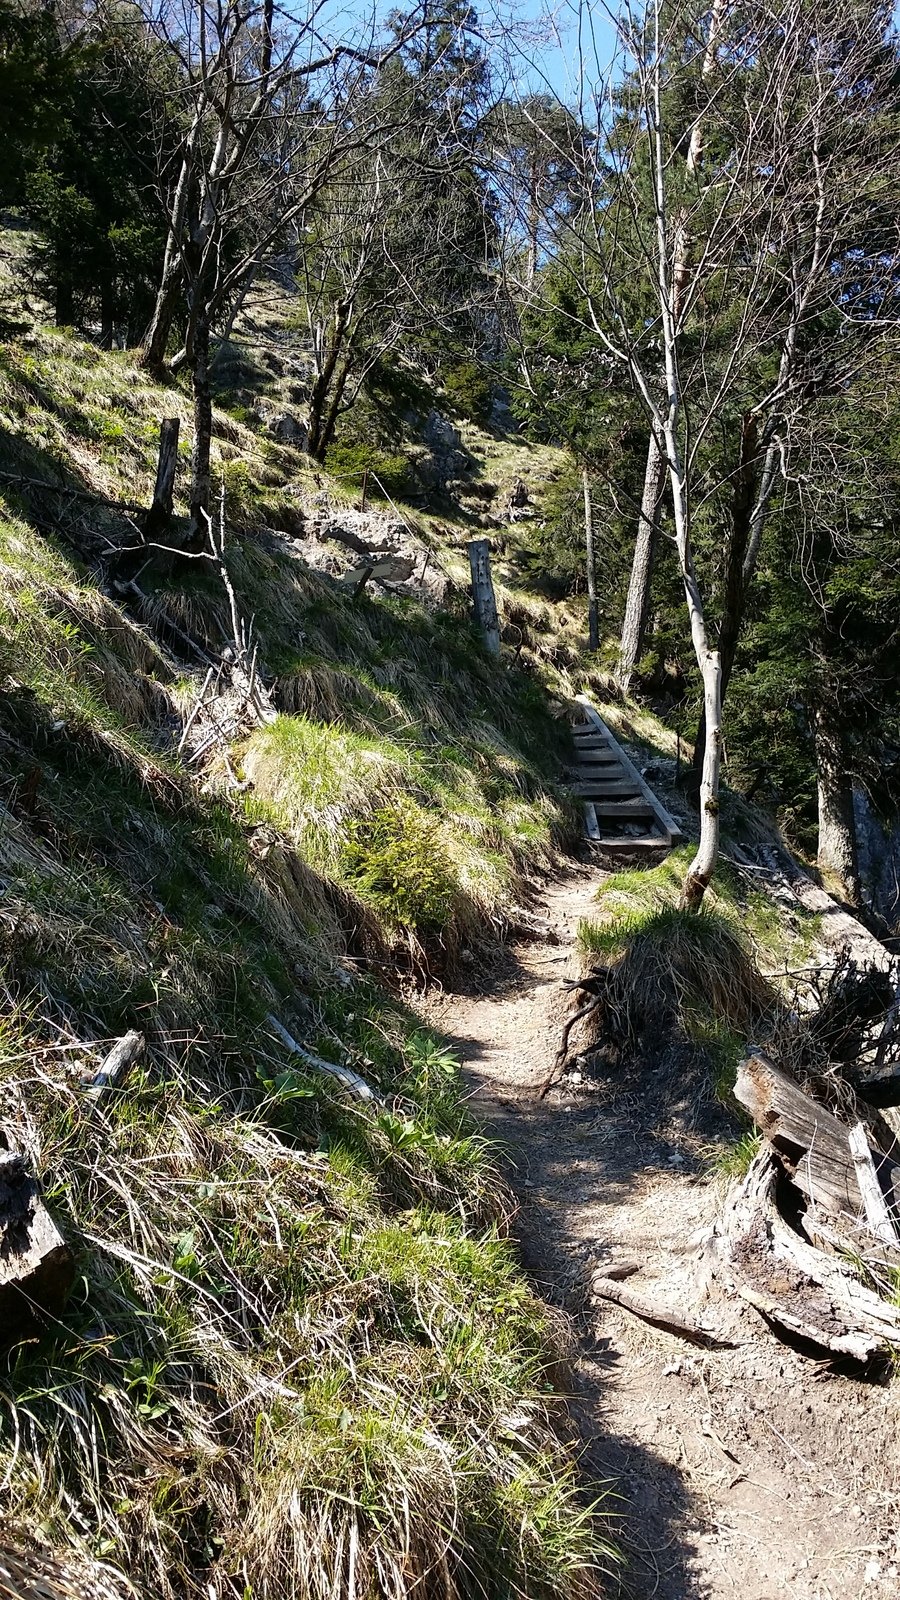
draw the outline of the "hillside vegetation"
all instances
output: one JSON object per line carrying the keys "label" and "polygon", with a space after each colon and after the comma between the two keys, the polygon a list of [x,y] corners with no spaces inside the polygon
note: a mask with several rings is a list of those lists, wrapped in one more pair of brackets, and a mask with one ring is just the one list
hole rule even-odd
{"label": "hillside vegetation", "polygon": [[[101,1557],[148,1594],[406,1594],[421,1580],[432,1594],[590,1594],[604,1548],[560,1437],[553,1381],[566,1333],[525,1284],[506,1238],[511,1203],[492,1152],[468,1121],[454,1058],[366,973],[443,973],[514,919],[527,882],[573,832],[557,780],[567,732],[535,676],[490,662],[473,634],[462,595],[436,610],[405,594],[354,595],[308,563],[275,524],[280,504],[302,519],[321,488],[303,458],[218,413],[228,521],[227,567],[242,616],[251,617],[277,716],[195,762],[175,748],[207,667],[230,635],[226,590],[204,564],[141,573],[137,593],[116,580],[108,549],[130,542],[123,502],[149,503],[160,415],[179,413],[180,391],[145,381],[130,359],[40,325],[2,349],[0,708],[4,1137],[31,1158],[79,1266],[63,1323],[11,1349],[2,1371],[7,1518],[19,1533]],[[145,1033],[148,1054],[124,1091],[94,1105],[80,1086],[114,1038],[133,1026]],[[270,1015],[317,1056],[360,1073],[378,1098],[362,1104],[278,1039]]]}
{"label": "hillside vegetation", "polygon": [[[517,1255],[505,1157],[471,1118],[461,1063],[423,1019],[442,990],[506,996],[527,939],[561,937],[548,910],[599,804],[624,868],[566,902],[563,945],[584,909],[582,985],[548,960],[553,1008],[573,1000],[553,1072],[565,1073],[571,1028],[584,1024],[585,1073],[616,1070],[664,1103],[693,1096],[733,1135],[738,1056],[751,1038],[768,1042],[815,1098],[841,1099],[832,1064],[883,1066],[896,1010],[887,944],[900,931],[900,577],[899,214],[900,42],[884,6],[646,3],[607,31],[583,15],[481,18],[456,0],[377,13],[242,0],[154,7],[141,0],[0,0],[0,1146],[0,1242],[17,1260],[42,1226],[72,1284],[49,1311],[0,1289],[0,1545],[58,1600],[592,1600],[616,1588],[617,1538],[610,1485],[594,1483],[566,1405],[570,1321],[538,1296]],[[600,730],[575,781],[571,721],[586,690],[676,817],[687,846],[633,831],[652,810]],[[536,1095],[545,1025],[509,1079]],[[578,73],[568,100],[556,83],[556,54]],[[467,1071],[486,1037],[457,1032]],[[110,1078],[109,1049],[127,1045],[128,1075]],[[489,542],[495,608],[473,539]],[[853,960],[830,956],[849,924]],[[823,886],[870,923],[866,935]]]}

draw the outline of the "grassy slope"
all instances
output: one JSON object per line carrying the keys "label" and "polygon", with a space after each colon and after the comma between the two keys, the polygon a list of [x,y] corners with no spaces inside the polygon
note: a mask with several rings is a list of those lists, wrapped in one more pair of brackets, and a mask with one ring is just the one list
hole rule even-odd
{"label": "grassy slope", "polygon": [[[98,588],[93,558],[129,535],[118,508],[3,482],[0,503],[0,823],[3,1133],[34,1162],[79,1266],[64,1322],[7,1352],[0,1367],[0,1463],[11,1521],[53,1544],[80,1542],[129,1574],[143,1595],[408,1595],[420,1577],[429,1595],[577,1595],[595,1592],[605,1544],[576,1494],[572,1462],[558,1441],[552,1378],[562,1331],[525,1285],[504,1237],[509,1202],[490,1153],[465,1117],[455,1063],[370,979],[337,982],[345,949],[386,959],[399,930],[436,957],[504,911],[525,867],[545,859],[568,822],[552,787],[560,735],[533,682],[490,665],[460,619],[439,619],[402,600],[353,603],[276,541],[246,533],[234,541],[233,571],[242,605],[255,610],[286,714],[234,753],[258,783],[245,803],[189,780],[171,750],[190,685],[164,645]],[[140,504],[149,496],[158,416],[186,412],[182,395],[146,384],[128,360],[49,329],[0,349],[0,469]],[[242,493],[246,522],[277,519],[306,487],[303,461],[227,418],[218,447]],[[220,648],[222,596],[203,576],[146,580],[155,610]],[[112,1038],[131,1025],[147,1033],[148,1058],[125,1092],[91,1108],[78,1085]],[[372,1109],[347,1100],[280,1046],[265,1018],[271,1011],[318,1053],[360,1071],[384,1097]],[[409,905],[383,870],[411,843],[439,866],[429,906]]]}

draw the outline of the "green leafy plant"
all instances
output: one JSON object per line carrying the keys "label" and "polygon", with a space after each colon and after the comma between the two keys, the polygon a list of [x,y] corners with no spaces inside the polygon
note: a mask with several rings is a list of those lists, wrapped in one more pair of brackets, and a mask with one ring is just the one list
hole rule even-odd
{"label": "green leafy plant", "polygon": [[438,821],[410,802],[399,800],[352,824],[343,851],[343,869],[363,898],[373,901],[390,925],[424,936],[439,932],[450,919],[458,891],[452,865],[441,841]]}
{"label": "green leafy plant", "polygon": [[490,378],[479,365],[473,362],[462,362],[443,373],[443,385],[446,393],[455,410],[462,415],[476,422],[484,422],[489,418],[493,399],[494,386]]}
{"label": "green leafy plant", "polygon": [[367,492],[373,498],[383,498],[385,492],[392,497],[402,498],[410,489],[410,464],[402,453],[382,450],[366,442],[336,442],[329,446],[326,457],[326,468],[331,475],[348,485],[361,487],[364,475],[368,473]]}

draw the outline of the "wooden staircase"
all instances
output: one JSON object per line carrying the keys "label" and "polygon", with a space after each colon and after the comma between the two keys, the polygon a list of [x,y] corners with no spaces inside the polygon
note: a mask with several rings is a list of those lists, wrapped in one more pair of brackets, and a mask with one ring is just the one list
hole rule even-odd
{"label": "wooden staircase", "polygon": [[593,843],[612,853],[642,853],[668,848],[683,837],[677,821],[668,813],[586,696],[577,696],[579,716],[573,728],[577,762],[572,769],[572,792],[583,800],[586,835]]}

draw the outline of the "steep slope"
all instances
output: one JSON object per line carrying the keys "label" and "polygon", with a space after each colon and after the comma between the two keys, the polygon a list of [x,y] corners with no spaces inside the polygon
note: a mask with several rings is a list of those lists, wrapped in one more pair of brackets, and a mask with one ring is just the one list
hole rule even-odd
{"label": "steep slope", "polygon": [[[59,1319],[8,1346],[0,1372],[7,1535],[102,1558],[146,1595],[503,1595],[590,1595],[600,1587],[607,1546],[563,1442],[554,1380],[565,1330],[527,1287],[505,1238],[511,1203],[491,1151],[467,1119],[456,1062],[371,973],[445,972],[505,924],[528,919],[517,903],[573,825],[555,780],[566,735],[534,677],[489,662],[446,579],[440,613],[403,589],[357,594],[303,556],[324,492],[302,455],[221,412],[216,421],[228,536],[224,562],[132,564],[136,509],[149,503],[160,417],[186,414],[180,391],[148,385],[127,357],[38,326],[0,351],[0,563],[0,736],[3,1139],[29,1158],[77,1262],[76,1287]],[[123,1087],[95,1100],[83,1091],[111,1041],[131,1027],[146,1036],[146,1058]],[[237,686],[232,602],[253,639],[261,691],[253,702]],[[366,1103],[347,1095],[326,1064],[351,1068],[374,1092]],[[212,665],[218,691],[177,750]],[[292,1052],[272,1018],[311,1054]]]}

